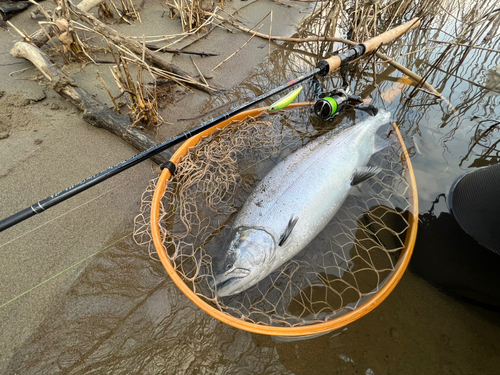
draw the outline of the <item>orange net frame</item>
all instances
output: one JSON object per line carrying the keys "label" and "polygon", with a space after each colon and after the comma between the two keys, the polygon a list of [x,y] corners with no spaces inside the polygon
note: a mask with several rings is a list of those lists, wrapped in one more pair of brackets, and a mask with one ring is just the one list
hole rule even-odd
{"label": "orange net frame", "polygon": [[348,197],[332,221],[306,249],[251,288],[234,296],[219,298],[210,286],[212,255],[223,248],[221,244],[232,218],[244,202],[256,180],[264,175],[279,160],[302,145],[316,132],[303,123],[311,103],[291,104],[283,113],[270,116],[263,108],[246,111],[186,141],[170,159],[177,165],[176,175],[171,179],[170,172],[166,168],[144,197],[142,221],[137,222],[144,227],[148,222],[146,215],[150,212],[150,229],[136,232],[136,241],[144,243],[152,242],[161,261],[171,278],[186,296],[208,314],[234,327],[257,333],[282,336],[302,336],[320,334],[345,326],[371,311],[387,297],[400,280],[409,263],[416,236],[418,216],[417,191],[411,163],[398,127],[394,127],[400,143],[372,157],[370,164],[382,167],[382,172],[364,184],[362,197]]}

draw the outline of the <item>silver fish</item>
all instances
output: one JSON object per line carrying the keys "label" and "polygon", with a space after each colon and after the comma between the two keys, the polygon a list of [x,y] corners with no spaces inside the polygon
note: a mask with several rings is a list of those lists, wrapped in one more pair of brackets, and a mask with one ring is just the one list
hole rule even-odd
{"label": "silver fish", "polygon": [[380,110],[377,115],[338,133],[326,133],[290,155],[278,164],[257,184],[233,222],[231,240],[225,256],[214,266],[214,276],[217,295],[221,297],[240,293],[258,282],[301,251],[330,222],[348,195],[351,188],[379,172],[380,168],[367,166],[370,158],[373,154],[387,147],[392,141],[376,135],[377,130],[389,121],[390,113]]}

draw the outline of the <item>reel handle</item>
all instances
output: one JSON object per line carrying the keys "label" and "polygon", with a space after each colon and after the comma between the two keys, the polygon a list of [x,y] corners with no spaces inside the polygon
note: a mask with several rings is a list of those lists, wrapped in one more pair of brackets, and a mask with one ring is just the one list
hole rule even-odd
{"label": "reel handle", "polygon": [[375,50],[382,44],[385,44],[399,37],[408,31],[418,27],[420,24],[420,19],[416,17],[402,25],[398,26],[362,43],[340,55],[336,55],[324,60],[320,61],[317,66],[320,70],[319,75],[325,76],[342,65],[341,64],[346,63],[355,59],[358,57]]}

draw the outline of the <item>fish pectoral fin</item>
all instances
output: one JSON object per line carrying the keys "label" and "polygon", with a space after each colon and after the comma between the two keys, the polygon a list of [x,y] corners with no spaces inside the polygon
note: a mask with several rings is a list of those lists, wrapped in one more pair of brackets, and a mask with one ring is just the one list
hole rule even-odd
{"label": "fish pectoral fin", "polygon": [[368,166],[364,166],[356,169],[352,176],[351,182],[351,186],[354,186],[359,184],[374,176],[382,170],[380,167]]}
{"label": "fish pectoral fin", "polygon": [[295,218],[292,216],[289,221],[287,226],[284,232],[281,236],[279,240],[279,246],[282,246],[286,241],[289,237],[298,220],[298,218]]}

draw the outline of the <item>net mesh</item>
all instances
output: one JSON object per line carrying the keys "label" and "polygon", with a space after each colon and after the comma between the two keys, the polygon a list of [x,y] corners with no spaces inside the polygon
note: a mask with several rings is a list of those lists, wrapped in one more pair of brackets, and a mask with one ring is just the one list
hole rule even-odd
{"label": "net mesh", "polygon": [[[398,259],[405,248],[405,238],[409,227],[408,214],[412,209],[410,201],[412,190],[400,145],[391,146],[386,150],[373,156],[369,164],[381,167],[382,171],[364,183],[357,194],[349,196],[333,219],[315,239],[295,257],[254,286],[237,295],[219,298],[211,287],[213,258],[222,255],[230,229],[231,220],[241,207],[255,184],[277,163],[289,154],[323,132],[314,128],[314,121],[307,121],[310,109],[296,109],[275,115],[246,120],[217,131],[200,141],[178,164],[175,176],[169,181],[161,202],[160,225],[164,250],[183,280],[199,298],[224,313],[251,323],[283,327],[302,326],[331,320],[357,308],[365,301],[377,293],[397,266]],[[149,229],[149,213],[156,180],[152,181],[144,195],[140,214],[136,219],[135,242],[149,246],[151,256],[156,257]]]}

